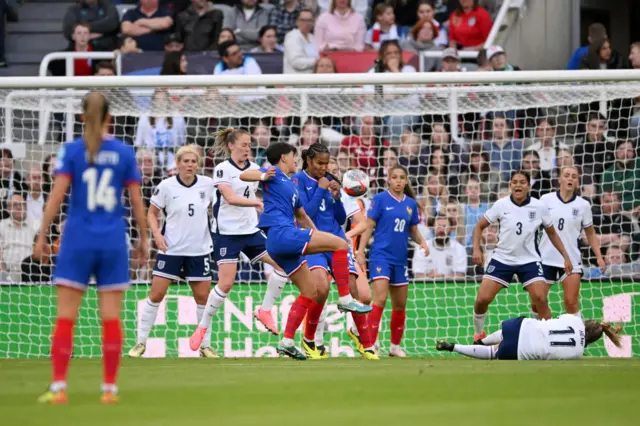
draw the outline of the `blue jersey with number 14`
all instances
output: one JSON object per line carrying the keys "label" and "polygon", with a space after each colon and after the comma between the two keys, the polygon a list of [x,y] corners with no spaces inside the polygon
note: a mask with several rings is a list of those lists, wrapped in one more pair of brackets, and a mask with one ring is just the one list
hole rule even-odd
{"label": "blue jersey with number 14", "polygon": [[402,201],[396,198],[387,191],[375,195],[368,211],[367,216],[376,222],[373,243],[369,255],[370,259],[383,260],[395,265],[406,265],[408,261],[408,244],[410,227],[419,224],[419,213],[415,200],[404,195]]}
{"label": "blue jersey with number 14", "polygon": [[72,248],[97,248],[108,249],[126,246],[127,238],[122,201],[123,190],[129,183],[139,183],[141,178],[137,168],[133,149],[117,139],[105,139],[92,164],[88,163],[87,152],[83,139],[80,138],[63,146],[58,153],[55,173],[69,176],[71,180],[71,190],[67,220],[64,228],[63,245]]}

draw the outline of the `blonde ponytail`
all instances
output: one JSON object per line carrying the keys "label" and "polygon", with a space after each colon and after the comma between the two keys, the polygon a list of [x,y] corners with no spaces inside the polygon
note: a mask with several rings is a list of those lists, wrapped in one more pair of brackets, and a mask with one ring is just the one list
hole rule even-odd
{"label": "blonde ponytail", "polygon": [[240,129],[235,129],[231,127],[224,129],[220,130],[215,133],[214,152],[215,156],[218,157],[229,158],[231,155],[231,151],[228,146],[228,143],[235,143],[239,136],[246,134],[249,135],[247,131]]}
{"label": "blonde ponytail", "polygon": [[622,326],[618,324],[619,325],[613,325],[606,322],[602,322],[601,325],[604,333],[611,341],[616,347],[621,348],[622,346],[620,336],[622,330]]}
{"label": "blonde ponytail", "polygon": [[101,147],[103,139],[104,126],[108,115],[108,103],[104,95],[99,92],[91,92],[83,99],[84,133],[84,143],[88,154],[89,162],[93,163],[95,158]]}

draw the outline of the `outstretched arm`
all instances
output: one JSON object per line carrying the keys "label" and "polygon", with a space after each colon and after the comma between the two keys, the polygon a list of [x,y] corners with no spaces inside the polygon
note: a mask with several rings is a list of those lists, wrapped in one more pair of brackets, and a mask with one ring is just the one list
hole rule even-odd
{"label": "outstretched arm", "polygon": [[247,182],[255,182],[266,181],[275,176],[275,167],[270,167],[265,173],[260,170],[255,170],[255,169],[243,171],[240,175],[240,180]]}

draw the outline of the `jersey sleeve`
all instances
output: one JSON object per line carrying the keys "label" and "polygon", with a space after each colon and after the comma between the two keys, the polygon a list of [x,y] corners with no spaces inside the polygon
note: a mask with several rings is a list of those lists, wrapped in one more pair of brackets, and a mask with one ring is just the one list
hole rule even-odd
{"label": "jersey sleeve", "polygon": [[592,213],[591,206],[587,201],[585,204],[583,217],[582,222],[582,228],[587,228],[593,225],[593,217]]}
{"label": "jersey sleeve", "polygon": [[72,176],[73,172],[73,167],[72,163],[71,158],[68,154],[66,144],[63,144],[58,151],[56,158],[56,163],[54,171],[54,174],[59,174],[63,175]]}
{"label": "jersey sleeve", "polygon": [[228,172],[229,171],[225,170],[224,164],[220,164],[215,167],[214,172],[213,182],[213,186],[216,187],[220,184],[227,184],[231,185],[230,177]]}
{"label": "jersey sleeve", "polygon": [[414,199],[412,203],[413,206],[410,220],[409,225],[412,226],[418,225],[420,222],[419,211],[417,205],[417,204]]}
{"label": "jersey sleeve", "polygon": [[342,203],[344,207],[347,219],[348,218],[349,218],[360,211],[360,207],[357,201],[357,200],[354,199],[347,196],[343,196]]}
{"label": "jersey sleeve", "polygon": [[367,217],[377,222],[381,215],[382,210],[382,206],[381,199],[379,196],[375,196],[372,200],[370,204],[369,210],[367,212]]}
{"label": "jersey sleeve", "polygon": [[134,152],[132,148],[127,147],[127,159],[128,159],[125,171],[124,181],[126,186],[136,183],[140,184],[141,180],[141,176],[140,171],[138,167]]}
{"label": "jersey sleeve", "polygon": [[551,215],[551,214],[548,208],[544,203],[540,203],[539,207],[538,208],[540,212],[542,225],[546,228],[548,228],[553,225],[553,221]]}
{"label": "jersey sleeve", "polygon": [[496,202],[486,211],[484,215],[485,219],[491,223],[495,223],[498,219],[500,216],[502,210],[501,205],[501,203],[497,202]]}
{"label": "jersey sleeve", "polygon": [[153,191],[152,196],[149,202],[159,209],[163,210],[166,206],[166,185],[162,181]]}

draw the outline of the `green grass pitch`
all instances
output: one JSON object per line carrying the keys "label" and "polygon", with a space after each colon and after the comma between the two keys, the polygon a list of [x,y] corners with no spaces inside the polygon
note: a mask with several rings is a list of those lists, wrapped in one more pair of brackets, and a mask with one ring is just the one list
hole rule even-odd
{"label": "green grass pitch", "polygon": [[121,400],[118,406],[100,406],[98,392],[101,376],[101,362],[97,359],[72,359],[69,381],[69,404],[65,406],[42,406],[34,402],[51,377],[49,360],[0,360],[0,424],[8,426],[45,425],[49,426],[100,425],[134,426],[197,425],[243,425],[260,426],[283,425],[371,425],[404,426],[421,425],[466,426],[531,425],[540,426],[631,425],[640,423],[640,360],[592,359],[569,362],[509,362],[468,360],[460,358],[392,359],[370,362],[359,359],[338,359],[298,362],[286,359],[234,359],[216,360],[190,359],[152,359],[134,360],[124,358],[119,380]]}

